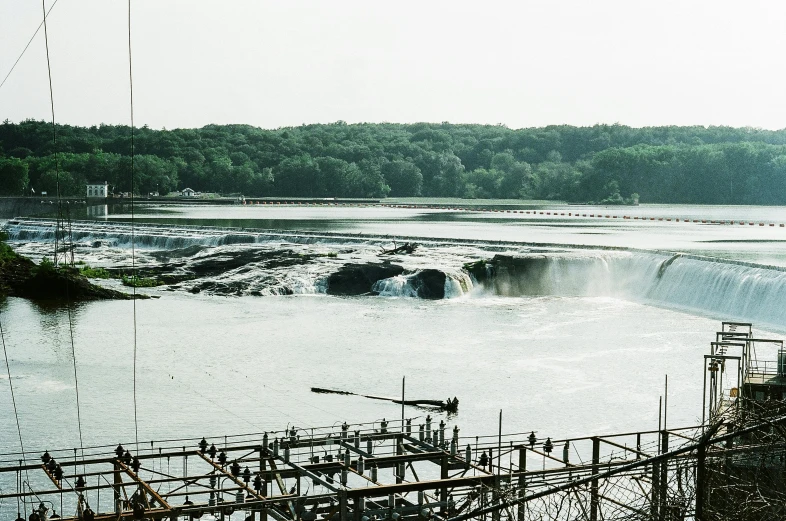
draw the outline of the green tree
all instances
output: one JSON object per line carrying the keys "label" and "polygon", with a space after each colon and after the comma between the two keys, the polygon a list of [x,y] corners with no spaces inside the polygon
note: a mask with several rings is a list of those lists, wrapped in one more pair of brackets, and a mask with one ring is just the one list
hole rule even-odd
{"label": "green tree", "polygon": [[386,162],[381,165],[381,172],[387,185],[390,187],[390,196],[403,197],[420,196],[423,183],[423,176],[419,168],[411,162],[404,160],[395,160]]}
{"label": "green tree", "polygon": [[28,172],[28,164],[21,159],[15,158],[0,159],[0,194],[7,195],[23,195],[27,186],[29,181]]}

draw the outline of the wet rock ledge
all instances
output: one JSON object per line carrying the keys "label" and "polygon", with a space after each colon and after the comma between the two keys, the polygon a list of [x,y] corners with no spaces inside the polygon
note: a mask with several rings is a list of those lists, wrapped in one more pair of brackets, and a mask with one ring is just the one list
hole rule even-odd
{"label": "wet rock ledge", "polygon": [[61,267],[55,268],[51,262],[46,261],[39,265],[27,258],[16,254],[4,243],[0,242],[0,296],[11,296],[38,300],[61,301],[75,301],[121,299],[132,299],[132,295],[94,285],[76,269],[68,267]]}
{"label": "wet rock ledge", "polygon": [[[374,284],[382,280],[401,275],[407,275],[405,268],[399,265],[385,262],[380,263],[345,264],[337,271],[329,275],[327,279],[327,294],[348,296],[361,295],[375,295]],[[430,299],[442,299],[445,295],[445,288],[446,274],[436,269],[426,269],[410,275],[409,283],[419,298]]]}
{"label": "wet rock ledge", "polygon": [[347,295],[345,296],[372,294],[372,289],[375,283],[381,280],[397,276],[405,271],[402,266],[389,263],[364,263],[362,264],[346,264],[337,271],[329,275],[327,281],[327,294],[332,295]]}

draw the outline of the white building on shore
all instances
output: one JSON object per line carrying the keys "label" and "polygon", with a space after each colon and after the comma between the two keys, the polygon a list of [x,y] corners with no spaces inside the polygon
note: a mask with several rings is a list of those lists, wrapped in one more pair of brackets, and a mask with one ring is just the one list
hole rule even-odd
{"label": "white building on shore", "polygon": [[108,198],[108,182],[105,181],[101,184],[86,184],[86,197],[91,198]]}

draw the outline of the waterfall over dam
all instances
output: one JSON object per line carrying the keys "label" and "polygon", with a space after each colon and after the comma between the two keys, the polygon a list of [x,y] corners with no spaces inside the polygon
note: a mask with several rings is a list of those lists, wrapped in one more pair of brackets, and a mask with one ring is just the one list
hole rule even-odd
{"label": "waterfall over dam", "polygon": [[[533,247],[524,243],[495,244],[469,241],[425,239],[417,257],[401,256],[395,260],[408,268],[405,274],[375,282],[373,292],[386,297],[416,297],[417,272],[426,269],[436,269],[445,272],[445,298],[522,297],[612,297],[720,318],[751,321],[781,330],[786,328],[786,268],[676,253],[561,246],[548,249]],[[187,226],[143,223],[134,225],[133,241],[136,248],[145,251],[225,247],[273,247],[286,244],[327,245],[338,250],[351,244],[354,257],[376,263],[379,244],[389,244],[391,238],[347,234]],[[95,221],[72,222],[70,234],[78,249],[130,248],[132,241],[131,225],[127,223]],[[5,225],[10,240],[17,244],[54,242],[55,223],[51,220],[13,219]],[[326,270],[333,269],[331,265],[319,271],[293,265],[289,271],[310,291],[323,292]],[[260,267],[243,271],[246,279],[264,275]],[[473,268],[466,260],[481,260]],[[330,261],[340,266],[341,257]]]}

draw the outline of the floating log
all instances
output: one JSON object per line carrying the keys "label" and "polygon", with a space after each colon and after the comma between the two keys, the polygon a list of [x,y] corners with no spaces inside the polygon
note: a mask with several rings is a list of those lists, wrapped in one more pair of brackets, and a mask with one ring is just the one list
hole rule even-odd
{"label": "floating log", "polygon": [[327,389],[315,387],[311,387],[311,392],[318,393],[342,394],[345,395],[355,395],[355,393],[344,391]]}
{"label": "floating log", "polygon": [[414,252],[417,247],[417,243],[410,243],[408,242],[403,245],[396,247],[394,242],[394,249],[386,250],[383,248],[379,255],[385,255],[406,254],[410,254]]}
{"label": "floating log", "polygon": [[370,395],[366,395],[347,391],[322,388],[312,387],[310,392],[318,393],[348,395],[359,396],[371,399],[389,401],[394,403],[418,407],[432,407],[449,412],[456,412],[458,407],[458,398],[447,399],[447,401],[439,400],[430,400],[426,399],[420,400],[404,400],[393,398]]}

